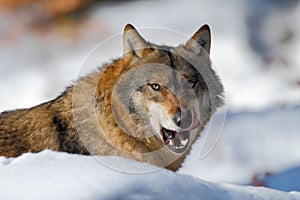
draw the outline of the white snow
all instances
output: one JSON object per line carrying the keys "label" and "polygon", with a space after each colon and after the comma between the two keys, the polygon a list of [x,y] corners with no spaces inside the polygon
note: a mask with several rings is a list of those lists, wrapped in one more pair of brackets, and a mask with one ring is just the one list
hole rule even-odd
{"label": "white snow", "polygon": [[[0,160],[0,199],[11,200],[21,199],[26,200],[38,199],[49,200],[57,199],[61,200],[68,199],[78,200],[87,199],[91,200],[96,199],[170,199],[205,199],[240,200],[269,199],[288,200],[300,198],[300,193],[295,192],[287,193],[264,188],[213,183],[198,179],[192,176],[179,174],[163,169],[159,169],[151,173],[133,174],[116,171],[103,165],[91,156],[71,155],[64,153],[51,152],[47,150],[37,154],[32,154],[28,153],[14,159],[7,159],[2,157]],[[124,164],[135,164],[135,161],[114,157],[107,157],[104,159],[113,159]],[[139,165],[147,165],[140,162]]]}

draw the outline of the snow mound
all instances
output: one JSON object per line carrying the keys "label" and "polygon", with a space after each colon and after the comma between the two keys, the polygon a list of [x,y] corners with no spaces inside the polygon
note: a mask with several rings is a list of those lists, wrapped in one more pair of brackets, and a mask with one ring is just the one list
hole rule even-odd
{"label": "snow mound", "polygon": [[[294,192],[289,193],[263,188],[214,183],[204,181],[188,175],[178,174],[164,169],[160,169],[152,173],[136,174],[120,172],[109,168],[101,164],[92,156],[73,155],[65,153],[52,152],[47,150],[37,154],[28,153],[14,159],[0,158],[0,199],[4,199],[8,200],[13,199],[58,199],[62,200],[67,199],[87,199],[91,200],[95,199],[198,199],[241,199],[245,200],[250,199],[276,199],[280,200],[291,199],[300,199],[300,193]],[[122,164],[126,163],[131,164],[148,165],[125,159],[114,157],[107,157],[107,159],[112,159]]]}

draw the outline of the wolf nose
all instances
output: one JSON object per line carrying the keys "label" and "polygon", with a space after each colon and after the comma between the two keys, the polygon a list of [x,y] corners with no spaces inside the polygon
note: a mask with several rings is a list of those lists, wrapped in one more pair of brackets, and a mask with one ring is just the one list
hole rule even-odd
{"label": "wolf nose", "polygon": [[189,128],[187,127],[191,126],[193,120],[193,116],[191,111],[189,110],[187,110],[183,112],[181,118],[182,118],[181,121],[181,128]]}
{"label": "wolf nose", "polygon": [[173,120],[178,127],[180,127],[181,121],[181,110],[179,109],[178,108],[174,117]]}

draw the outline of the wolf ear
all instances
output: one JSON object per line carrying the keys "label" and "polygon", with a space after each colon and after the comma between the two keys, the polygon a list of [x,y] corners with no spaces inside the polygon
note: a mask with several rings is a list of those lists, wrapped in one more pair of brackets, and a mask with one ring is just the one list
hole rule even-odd
{"label": "wolf ear", "polygon": [[198,47],[201,47],[206,50],[208,54],[210,54],[211,40],[211,34],[209,26],[206,24],[199,28],[199,29],[188,41],[185,46],[189,49],[195,52],[200,52],[200,48]]}
{"label": "wolf ear", "polygon": [[124,29],[123,38],[123,48],[124,54],[131,52],[132,52],[138,57],[143,57],[145,50],[149,48],[147,43],[141,36],[137,31],[131,24],[127,24]]}

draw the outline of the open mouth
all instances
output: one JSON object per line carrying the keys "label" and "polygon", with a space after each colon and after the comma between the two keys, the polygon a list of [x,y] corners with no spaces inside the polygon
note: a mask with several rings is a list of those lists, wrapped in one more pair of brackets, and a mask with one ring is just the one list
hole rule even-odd
{"label": "open mouth", "polygon": [[172,151],[176,153],[181,153],[185,151],[188,145],[189,141],[189,131],[174,131],[167,129],[163,127],[161,130],[161,134],[164,142],[167,147]]}
{"label": "open mouth", "polygon": [[189,143],[190,137],[190,132],[195,129],[199,128],[200,124],[200,121],[198,120],[196,112],[193,109],[193,119],[191,125],[187,128],[176,130],[177,131],[168,129],[163,126],[162,127],[160,132],[164,143],[169,149],[175,153],[183,153],[187,148]]}

